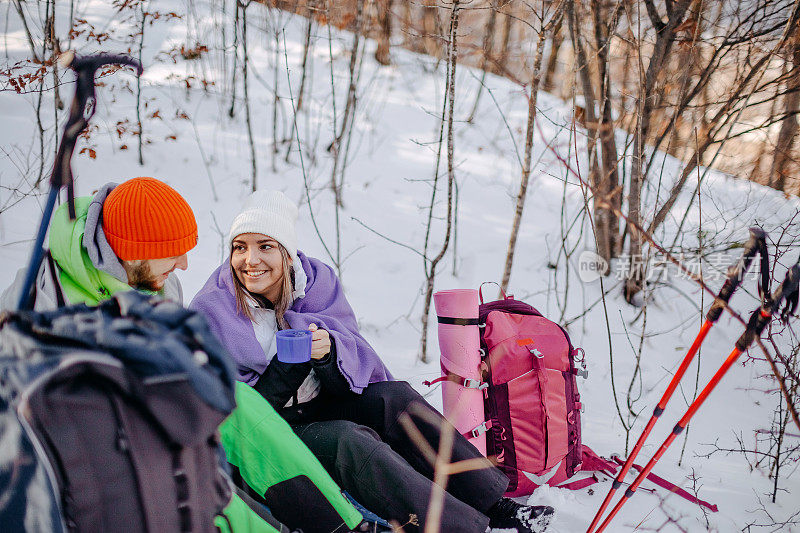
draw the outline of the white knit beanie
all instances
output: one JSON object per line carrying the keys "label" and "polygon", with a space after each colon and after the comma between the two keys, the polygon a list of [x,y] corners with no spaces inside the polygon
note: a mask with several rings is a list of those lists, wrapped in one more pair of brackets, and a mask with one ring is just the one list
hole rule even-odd
{"label": "white knit beanie", "polygon": [[238,235],[246,233],[260,233],[268,236],[284,246],[291,257],[295,257],[297,249],[297,239],[295,226],[298,214],[298,208],[281,191],[272,191],[260,190],[252,193],[245,202],[242,210],[233,220],[228,237],[228,247]]}

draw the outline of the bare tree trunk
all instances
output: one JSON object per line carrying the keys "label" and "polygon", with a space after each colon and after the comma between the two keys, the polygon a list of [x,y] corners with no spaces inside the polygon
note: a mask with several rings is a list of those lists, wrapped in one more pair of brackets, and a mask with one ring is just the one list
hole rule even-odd
{"label": "bare tree trunk", "polygon": [[334,193],[336,204],[340,209],[343,205],[342,191],[343,183],[343,176],[338,176],[342,156],[342,141],[349,127],[355,113],[356,99],[357,66],[361,40],[360,34],[363,29],[363,13],[365,0],[357,0],[356,17],[356,30],[353,34],[353,44],[351,52],[349,67],[349,83],[345,109],[343,115],[341,127],[331,145],[334,156],[333,167],[331,177],[331,187]]}
{"label": "bare tree trunk", "polygon": [[280,42],[279,23],[273,29],[273,41],[275,49],[273,76],[273,95],[272,118],[272,155],[271,159],[272,165],[272,172],[277,175],[277,159],[279,150],[278,147],[279,143],[278,134],[278,110],[280,105],[279,84],[279,66]]}
{"label": "bare tree trunk", "polygon": [[[143,155],[143,123],[141,115],[141,76],[136,76],[136,112],[138,132],[138,161],[140,166],[144,166]],[[146,1],[139,4],[140,11],[139,13],[140,17],[139,38],[137,57],[140,65],[142,61],[143,45],[145,37],[145,29],[147,16],[146,5]]]}
{"label": "bare tree trunk", "polygon": [[40,160],[38,176],[36,182],[37,188],[41,184],[44,178],[45,153],[44,140],[44,127],[41,115],[41,107],[43,98],[44,82],[44,76],[42,75],[39,80],[39,85],[36,109],[36,119],[38,132],[40,152]]}
{"label": "bare tree trunk", "polygon": [[[222,47],[222,69],[223,83],[227,76],[228,68],[228,51],[227,32],[226,28],[227,24],[227,0],[220,0],[221,14],[220,18],[221,22],[218,27],[221,33]],[[223,84],[223,94],[225,89]]]}
{"label": "bare tree trunk", "polygon": [[497,11],[489,2],[490,8],[490,12],[484,33],[482,47],[482,55],[480,67],[481,71],[481,79],[472,109],[466,121],[471,124],[477,111],[485,82],[487,71],[487,66],[490,60],[492,54],[494,39],[494,34],[497,15]]}
{"label": "bare tree trunk", "polygon": [[[576,69],[580,79],[584,103],[584,117],[583,121],[587,130],[587,146],[590,182],[594,198],[594,228],[597,253],[606,260],[607,265],[612,254],[608,212],[607,188],[601,175],[597,154],[598,120],[595,113],[597,105],[586,53],[582,42],[576,9],[580,5],[573,0],[567,3],[567,15],[572,45],[576,58]],[[601,59],[599,54],[593,54],[597,62]]]}
{"label": "bare tree trunk", "polygon": [[[668,14],[668,19],[666,23],[662,21],[652,0],[644,0],[647,11],[656,32],[656,39],[646,72],[640,72],[639,92],[637,98],[637,123],[634,131],[631,175],[628,202],[628,218],[633,228],[642,227],[641,206],[641,192],[645,176],[643,172],[646,164],[645,145],[649,135],[652,116],[658,95],[655,89],[659,74],[664,67],[675,40],[675,29],[682,22],[691,0],[683,0],[674,4]],[[633,303],[634,296],[642,290],[645,270],[642,257],[643,245],[643,238],[636,229],[631,229],[629,247],[630,264],[623,292],[627,303]]]}
{"label": "bare tree trunk", "polygon": [[[452,231],[453,211],[453,196],[455,179],[454,172],[454,145],[453,124],[457,55],[457,35],[459,11],[459,0],[454,0],[450,18],[448,71],[448,81],[445,102],[447,106],[447,151],[448,189],[446,224],[446,230],[444,242],[437,256],[426,266],[426,287],[422,318],[422,326],[421,345],[419,357],[422,362],[427,362],[427,341],[428,319],[433,293],[436,268],[448,249]],[[428,221],[428,231],[430,227],[435,197],[436,184],[438,180],[438,167],[439,161],[437,157],[437,163]],[[427,261],[427,241],[428,234],[426,234],[424,260]]]}
{"label": "bare tree trunk", "polygon": [[[609,71],[609,38],[617,24],[618,11],[610,16],[601,2],[593,0],[591,5],[595,29],[596,62],[600,88],[599,98],[601,109],[600,121],[598,126],[602,165],[602,175],[599,188],[603,196],[602,201],[611,205],[601,207],[604,242],[603,246],[609,257],[603,256],[608,263],[616,254],[619,237],[619,218],[617,214],[621,208],[622,198],[622,190],[619,184],[618,159],[614,122],[611,104],[611,83]],[[610,267],[605,273],[610,273]]]}
{"label": "bare tree trunk", "polygon": [[514,20],[511,11],[511,7],[507,5],[505,8],[501,37],[501,46],[496,61],[492,61],[490,71],[495,74],[502,75],[504,70],[508,70],[508,65],[507,65],[510,42],[510,37]]}
{"label": "bare tree trunk", "polygon": [[429,55],[438,59],[441,59],[441,47],[440,43],[441,35],[438,18],[438,9],[436,0],[425,0],[423,7],[423,35],[424,51]]}
{"label": "bare tree trunk", "polygon": [[786,93],[784,97],[784,116],[778,136],[770,176],[770,184],[778,190],[785,191],[789,164],[792,160],[792,149],[798,129],[798,113],[800,113],[800,29],[798,29],[791,45],[791,60],[793,65],[786,82]]}
{"label": "bare tree trunk", "polygon": [[251,0],[241,3],[242,44],[243,52],[243,86],[246,122],[251,159],[251,189],[253,192],[257,190],[257,164],[252,127],[248,83],[248,71],[249,61],[247,35],[247,11]]}
{"label": "bare tree trunk", "polygon": [[306,80],[307,80],[307,64],[309,55],[313,22],[313,16],[309,16],[306,27],[304,43],[303,59],[301,69],[301,80],[298,92],[298,99],[296,108],[296,112],[301,111],[304,96]]}
{"label": "bare tree trunk", "polygon": [[233,60],[233,66],[231,76],[231,102],[228,114],[230,118],[233,118],[235,114],[235,108],[238,64],[239,35],[238,31],[240,15],[240,0],[234,0],[235,9],[234,20],[234,24],[233,49],[234,53]]}
{"label": "bare tree trunk", "polygon": [[37,54],[35,45],[33,40],[32,35],[28,26],[24,11],[21,4],[21,0],[14,0],[14,5],[23,25],[27,41],[30,47],[31,53],[32,58],[34,62],[38,63],[42,62],[38,54]]}
{"label": "bare tree trunk", "polygon": [[[749,179],[757,183],[769,185],[769,174],[762,169],[764,163],[767,157],[767,153],[770,148],[770,136],[769,131],[766,131],[764,140],[759,143],[757,155],[754,160],[750,174]],[[778,83],[775,87],[775,93],[772,97],[768,116],[773,117],[776,115],[779,101],[780,101],[779,95],[782,88]],[[785,68],[782,76],[786,76]],[[706,96],[707,91],[704,91],[704,96]],[[770,160],[770,165],[773,163]]]}
{"label": "bare tree trunk", "polygon": [[394,0],[376,0],[376,6],[380,28],[375,56],[376,61],[382,65],[391,65],[391,53],[392,12]]}
{"label": "bare tree trunk", "polygon": [[[305,86],[307,80],[308,60],[311,44],[311,36],[313,24],[313,13],[309,13],[306,26],[303,56],[301,71],[301,80],[298,92],[298,99],[297,104],[294,109],[294,114],[286,151],[284,159],[288,163],[294,140],[294,136],[292,133],[295,129],[298,117],[303,101]],[[302,146],[298,144],[298,149],[302,151]]]}
{"label": "bare tree trunk", "polygon": [[[64,109],[64,105],[60,96],[58,74],[58,56],[60,53],[60,46],[55,31],[55,18],[56,0],[48,0],[50,4],[49,16],[46,22],[45,29],[45,42],[51,53],[51,58],[53,65],[54,100],[55,108],[58,110]],[[55,145],[57,150],[58,143],[57,112],[56,114],[56,141]]]}
{"label": "bare tree trunk", "polygon": [[[42,120],[42,113],[41,109],[44,96],[44,89],[46,70],[42,69],[37,75],[39,83],[36,108],[36,119],[38,132],[40,153],[40,160],[38,176],[36,183],[37,188],[41,184],[44,178],[44,173],[45,163],[44,128]],[[42,39],[41,53],[38,57],[45,58],[47,53],[47,46],[46,39]],[[45,20],[49,19],[49,11],[50,3],[47,1],[46,6]]]}
{"label": "bare tree trunk", "polygon": [[563,21],[560,19],[554,28],[551,40],[551,48],[546,67],[542,83],[543,90],[547,92],[552,92],[555,87],[555,77],[558,55],[564,40],[562,28]]}
{"label": "bare tree trunk", "polygon": [[[543,54],[547,33],[555,20],[551,20],[547,25],[543,25],[540,29],[535,54],[532,79],[530,86],[529,102],[523,165],[519,191],[516,200],[515,210],[502,279],[501,286],[502,291],[506,292],[508,287],[519,229],[524,207],[531,169],[532,150],[537,98],[542,72]],[[560,18],[560,10],[555,16]]]}

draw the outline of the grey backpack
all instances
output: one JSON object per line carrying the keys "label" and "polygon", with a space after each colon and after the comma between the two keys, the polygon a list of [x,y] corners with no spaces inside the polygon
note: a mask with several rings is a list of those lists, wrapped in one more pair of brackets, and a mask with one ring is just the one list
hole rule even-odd
{"label": "grey backpack", "polygon": [[221,465],[225,463],[215,429],[234,407],[232,362],[223,347],[209,332],[202,316],[170,302],[156,301],[131,290],[93,308],[79,305],[44,313],[22,312],[6,315],[0,323],[0,521],[4,531],[103,531],[126,532],[215,531],[214,519],[231,499],[231,484]]}

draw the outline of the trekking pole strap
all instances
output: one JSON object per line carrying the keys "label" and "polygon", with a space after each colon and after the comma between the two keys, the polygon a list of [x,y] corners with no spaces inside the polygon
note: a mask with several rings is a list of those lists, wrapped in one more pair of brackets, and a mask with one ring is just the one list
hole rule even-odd
{"label": "trekking pole strap", "polygon": [[731,297],[740,285],[756,254],[760,255],[761,261],[760,267],[761,273],[761,281],[759,285],[759,292],[762,293],[762,285],[765,292],[768,287],[769,273],[769,264],[766,243],[766,233],[760,228],[754,227],[750,230],[750,236],[745,245],[743,253],[740,259],[729,267],[725,281],[706,316],[707,321],[714,323],[719,319],[723,310],[727,305]]}
{"label": "trekking pole strap", "polygon": [[743,352],[759,337],[768,324],[773,315],[779,312],[779,308],[785,303],[781,316],[785,320],[797,309],[798,289],[800,285],[800,265],[796,264],[788,270],[783,282],[776,292],[764,302],[761,307],[752,313],[745,331],[736,343],[736,348]]}

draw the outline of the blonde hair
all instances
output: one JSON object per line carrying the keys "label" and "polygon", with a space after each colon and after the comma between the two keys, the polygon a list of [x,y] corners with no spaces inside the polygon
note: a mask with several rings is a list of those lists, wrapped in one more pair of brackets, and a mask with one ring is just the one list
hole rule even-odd
{"label": "blonde hair", "polygon": [[[275,311],[276,319],[279,329],[289,329],[289,325],[284,316],[292,302],[292,297],[294,282],[294,273],[292,267],[292,259],[285,247],[279,243],[276,243],[281,254],[283,270],[280,295],[277,302],[271,302]],[[229,266],[233,282],[234,294],[236,301],[237,312],[251,320],[254,318],[248,299],[253,300],[259,303],[263,303],[266,299],[260,295],[254,294],[247,290],[237,276],[237,274],[229,259]],[[231,243],[231,256],[233,251],[233,246]]]}

